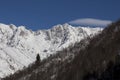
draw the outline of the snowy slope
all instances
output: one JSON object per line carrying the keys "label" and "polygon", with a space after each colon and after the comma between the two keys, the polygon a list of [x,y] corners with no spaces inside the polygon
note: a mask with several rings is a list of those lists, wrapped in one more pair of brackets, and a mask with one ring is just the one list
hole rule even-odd
{"label": "snowy slope", "polygon": [[59,50],[61,50],[64,48],[69,46],[69,45],[79,41],[82,39],[86,38],[86,37],[95,35],[97,33],[102,30],[101,28],[97,28],[81,27],[72,27],[72,26],[68,24],[58,25],[55,26],[51,29],[46,30],[42,30],[34,31],[28,30],[23,26],[16,27],[16,26],[11,24],[11,25],[0,24],[0,77],[4,77],[10,74],[15,72],[16,71],[21,69],[25,66],[27,66],[31,63],[35,61],[36,54],[40,53],[41,59],[47,58],[49,55],[54,53]]}

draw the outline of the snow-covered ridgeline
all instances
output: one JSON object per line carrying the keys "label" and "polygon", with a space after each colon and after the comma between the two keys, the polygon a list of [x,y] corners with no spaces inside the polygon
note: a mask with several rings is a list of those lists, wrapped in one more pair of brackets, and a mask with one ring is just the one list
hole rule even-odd
{"label": "snow-covered ridgeline", "polygon": [[16,71],[23,68],[24,66],[28,66],[31,63],[35,61],[36,54],[40,53],[41,59],[43,59],[50,55],[51,54],[55,53],[57,51],[69,46],[71,44],[80,41],[80,40],[85,38],[89,36],[92,36],[102,30],[103,29],[98,27],[98,28],[80,27],[74,27],[68,24],[58,25],[57,25],[50,29],[46,30],[41,30],[35,31],[27,30],[24,26],[16,27],[16,26],[12,24],[10,25],[0,24],[0,77],[3,77],[15,72]]}

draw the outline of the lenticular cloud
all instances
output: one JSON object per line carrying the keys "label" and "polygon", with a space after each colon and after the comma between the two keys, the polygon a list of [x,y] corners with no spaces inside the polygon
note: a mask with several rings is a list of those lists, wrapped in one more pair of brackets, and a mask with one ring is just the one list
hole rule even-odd
{"label": "lenticular cloud", "polygon": [[69,24],[78,25],[82,25],[95,26],[106,26],[111,23],[113,22],[109,20],[103,20],[90,18],[82,18],[84,19],[80,19],[74,20],[69,22]]}

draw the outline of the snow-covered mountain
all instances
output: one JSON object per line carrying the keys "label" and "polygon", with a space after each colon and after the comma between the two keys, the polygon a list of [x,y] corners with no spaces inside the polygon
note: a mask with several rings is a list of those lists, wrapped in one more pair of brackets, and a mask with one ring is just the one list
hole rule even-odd
{"label": "snow-covered mountain", "polygon": [[36,31],[28,30],[23,26],[16,27],[16,26],[11,24],[11,25],[0,24],[0,76],[1,78],[6,76],[10,74],[15,72],[16,71],[21,69],[25,66],[27,66],[31,63],[35,61],[36,56],[39,52],[41,59],[47,58],[50,54],[54,54],[57,51],[62,50],[62,49],[67,47],[71,44],[73,44],[76,42],[78,42],[83,39],[89,36],[91,37],[92,36],[96,34],[100,31],[103,29],[98,27],[98,28],[80,27],[74,27],[68,24],[58,25],[57,25],[50,29],[46,30],[40,30]]}

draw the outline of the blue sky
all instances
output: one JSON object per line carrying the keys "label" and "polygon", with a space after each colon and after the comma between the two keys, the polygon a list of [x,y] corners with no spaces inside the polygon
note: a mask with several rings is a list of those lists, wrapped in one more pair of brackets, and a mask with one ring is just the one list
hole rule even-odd
{"label": "blue sky", "polygon": [[0,0],[0,23],[11,24],[11,23],[14,24],[18,26],[23,25],[27,27],[29,29],[35,30],[42,29],[46,29],[50,28],[55,25],[59,24],[63,24],[69,22],[70,22],[77,19],[91,18],[105,20],[115,21],[119,19],[120,17],[120,0]]}

